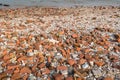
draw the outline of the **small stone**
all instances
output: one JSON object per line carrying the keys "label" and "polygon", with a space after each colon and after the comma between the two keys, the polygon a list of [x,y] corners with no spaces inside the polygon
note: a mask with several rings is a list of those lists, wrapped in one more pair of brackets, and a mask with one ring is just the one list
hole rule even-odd
{"label": "small stone", "polygon": [[0,76],[0,80],[2,80],[2,78],[7,77],[7,73],[1,73]]}
{"label": "small stone", "polygon": [[60,42],[54,39],[48,39],[48,41],[54,43],[52,44],[58,43]]}
{"label": "small stone", "polygon": [[84,51],[85,53],[89,53],[91,50],[88,48],[87,47]]}
{"label": "small stone", "polygon": [[55,56],[55,58],[59,59],[63,58],[62,54],[60,53],[56,53]]}
{"label": "small stone", "polygon": [[89,64],[87,62],[83,64],[82,63],[82,68],[87,69],[85,68],[89,68]]}
{"label": "small stone", "polygon": [[11,74],[15,73],[14,72],[14,70],[12,69],[10,70],[6,70],[6,73]]}
{"label": "small stone", "polygon": [[19,65],[11,65],[9,66],[8,64],[7,69],[8,70],[14,69],[19,67]]}
{"label": "small stone", "polygon": [[80,59],[84,57],[84,54],[80,53],[82,54],[79,55]]}
{"label": "small stone", "polygon": [[63,35],[64,33],[64,31],[60,31],[59,34],[59,35]]}
{"label": "small stone", "polygon": [[74,38],[77,38],[79,36],[76,34],[72,34],[73,39]]}
{"label": "small stone", "polygon": [[36,50],[39,50],[40,49],[39,44],[40,43],[35,43],[34,46]]}
{"label": "small stone", "polygon": [[36,80],[36,77],[32,74],[30,74],[28,78],[28,80]]}
{"label": "small stone", "polygon": [[73,58],[77,58],[78,54],[71,54]]}
{"label": "small stone", "polygon": [[20,73],[16,73],[14,74],[13,74],[11,78],[14,80],[20,79],[21,77]]}
{"label": "small stone", "polygon": [[28,80],[27,79],[29,75],[27,74],[26,73],[23,77],[24,80]]}
{"label": "small stone", "polygon": [[30,56],[34,56],[34,52],[28,52],[27,55]]}
{"label": "small stone", "polygon": [[112,67],[120,70],[120,65],[113,65]]}
{"label": "small stone", "polygon": [[120,74],[116,74],[115,76],[115,80],[120,80]]}
{"label": "small stone", "polygon": [[94,76],[97,78],[103,75],[100,69],[93,69],[92,71]]}
{"label": "small stone", "polygon": [[3,42],[3,40],[4,39],[0,38],[0,42]]}
{"label": "small stone", "polygon": [[90,60],[92,57],[93,56],[89,54],[85,54],[85,59]]}
{"label": "small stone", "polygon": [[11,78],[7,76],[7,77],[2,78],[2,80],[11,80]]}
{"label": "small stone", "polygon": [[103,79],[105,80],[114,80],[112,77],[108,76]]}
{"label": "small stone", "polygon": [[29,73],[30,75],[31,71],[28,67],[23,67],[20,71],[21,74],[28,73]]}
{"label": "small stone", "polygon": [[117,39],[120,37],[118,34],[113,34],[113,36],[116,40]]}
{"label": "small stone", "polygon": [[50,68],[51,67],[51,63],[49,62],[47,62],[46,65],[47,68]]}
{"label": "small stone", "polygon": [[65,66],[59,66],[58,65],[57,70],[67,70],[67,67]]}
{"label": "small stone", "polygon": [[68,62],[71,66],[75,64],[77,62],[73,59],[69,59]]}
{"label": "small stone", "polygon": [[61,72],[60,70],[61,74],[65,76],[66,78],[68,74],[68,71],[66,70],[61,70]]}
{"label": "small stone", "polygon": [[20,62],[26,60],[28,58],[25,56],[21,56],[23,57],[18,58],[17,61]]}
{"label": "small stone", "polygon": [[3,58],[4,61],[5,59],[5,61],[10,59],[10,56],[6,54]]}
{"label": "small stone", "polygon": [[102,66],[106,63],[103,61],[96,61],[95,64],[100,67],[101,66]]}
{"label": "small stone", "polygon": [[4,72],[3,71],[3,67],[1,65],[0,67],[0,73]]}
{"label": "small stone", "polygon": [[64,78],[64,76],[60,74],[55,74],[54,77],[55,80],[63,80]]}
{"label": "small stone", "polygon": [[68,77],[64,80],[74,80],[73,77]]}
{"label": "small stone", "polygon": [[76,50],[79,51],[82,49],[79,47],[77,47]]}
{"label": "small stone", "polygon": [[101,76],[96,79],[98,80],[104,80],[104,76]]}
{"label": "small stone", "polygon": [[94,61],[89,61],[89,64],[92,66],[94,66]]}
{"label": "small stone", "polygon": [[48,56],[47,59],[50,64],[51,61],[51,56]]}
{"label": "small stone", "polygon": [[83,80],[85,79],[79,78],[75,79],[78,80]]}
{"label": "small stone", "polygon": [[14,71],[14,73],[19,73],[20,72],[19,68],[16,68]]}
{"label": "small stone", "polygon": [[68,70],[68,75],[74,75],[74,71],[73,67],[69,67]]}
{"label": "small stone", "polygon": [[47,68],[43,70],[42,73],[42,74],[46,75],[44,74],[49,74],[50,72],[51,71]]}
{"label": "small stone", "polygon": [[116,41],[120,42],[120,38]]}
{"label": "small stone", "polygon": [[86,61],[86,59],[83,59],[83,58],[79,60],[79,64],[81,65],[85,63]]}

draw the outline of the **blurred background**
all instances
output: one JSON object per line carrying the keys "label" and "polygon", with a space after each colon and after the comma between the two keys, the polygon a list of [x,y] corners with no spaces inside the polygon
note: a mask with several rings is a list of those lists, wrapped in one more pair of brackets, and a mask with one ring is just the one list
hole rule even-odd
{"label": "blurred background", "polygon": [[0,0],[0,7],[17,7],[32,6],[40,6],[55,7],[67,7],[82,6],[102,6],[102,5],[106,6],[110,5],[115,6],[120,6],[120,0]]}

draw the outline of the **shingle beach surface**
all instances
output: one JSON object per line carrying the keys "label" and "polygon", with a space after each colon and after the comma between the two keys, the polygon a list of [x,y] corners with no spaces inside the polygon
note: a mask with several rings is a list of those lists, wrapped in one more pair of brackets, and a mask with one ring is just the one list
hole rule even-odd
{"label": "shingle beach surface", "polygon": [[112,6],[104,7],[98,6],[100,7],[89,7],[67,8],[53,8],[31,7],[27,8],[7,9],[1,9],[0,12],[0,80],[57,80],[120,80],[120,7],[114,7]]}

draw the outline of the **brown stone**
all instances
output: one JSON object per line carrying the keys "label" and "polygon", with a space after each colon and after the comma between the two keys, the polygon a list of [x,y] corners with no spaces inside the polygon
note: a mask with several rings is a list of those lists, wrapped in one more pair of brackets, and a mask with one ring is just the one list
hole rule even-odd
{"label": "brown stone", "polygon": [[106,45],[102,46],[106,49],[110,48]]}
{"label": "brown stone", "polygon": [[7,69],[8,70],[14,69],[19,67],[19,65],[11,65],[9,66],[8,64]]}
{"label": "brown stone", "polygon": [[48,76],[47,80],[51,80],[50,76],[49,78]]}
{"label": "brown stone", "polygon": [[19,73],[20,72],[19,68],[17,68],[14,70],[14,74],[17,73]]}
{"label": "brown stone", "polygon": [[95,60],[99,60],[99,56],[98,55],[94,55]]}
{"label": "brown stone", "polygon": [[85,79],[79,78],[75,79],[78,80],[83,80]]}
{"label": "brown stone", "polygon": [[25,56],[23,56],[17,59],[18,63],[19,62],[23,60],[26,60],[28,58]]}
{"label": "brown stone", "polygon": [[110,57],[111,61],[116,62],[120,61],[119,60],[119,57],[115,55],[111,55]]}
{"label": "brown stone", "polygon": [[69,59],[68,62],[71,66],[75,64],[77,62],[73,59]]}
{"label": "brown stone", "polygon": [[82,54],[79,55],[80,59],[84,57],[84,54],[80,53]]}
{"label": "brown stone", "polygon": [[11,78],[13,79],[11,80],[17,80],[21,78],[21,77],[20,73],[14,73]]}
{"label": "brown stone", "polygon": [[105,80],[114,80],[112,77],[108,76],[103,79]]}
{"label": "brown stone", "polygon": [[79,60],[79,64],[81,65],[85,63],[86,61],[86,59],[83,59],[83,58]]}
{"label": "brown stone", "polygon": [[0,73],[0,80],[2,80],[2,78],[7,77],[7,73]]}
{"label": "brown stone", "polygon": [[23,76],[23,80],[27,80],[27,79],[29,75],[27,74],[26,74]]}
{"label": "brown stone", "polygon": [[40,44],[39,43],[35,43],[34,46],[35,49],[38,50],[39,50],[39,46]]}
{"label": "brown stone", "polygon": [[36,76],[39,77],[42,75],[41,72],[37,72]]}
{"label": "brown stone", "polygon": [[103,61],[95,61],[95,64],[98,66],[102,66],[106,63]]}
{"label": "brown stone", "polygon": [[61,49],[61,52],[64,57],[66,57],[67,54],[66,53],[64,49]]}
{"label": "brown stone", "polygon": [[82,75],[80,71],[75,68],[74,69],[75,73],[80,76],[80,78],[84,79],[84,75],[83,74]]}
{"label": "brown stone", "polygon": [[84,53],[89,53],[91,50],[87,48],[88,49],[83,50],[86,52]]}
{"label": "brown stone", "polygon": [[[8,41],[7,44],[9,46],[15,46],[16,44],[16,42],[10,41]],[[11,39],[11,38],[10,37],[10,39]]]}
{"label": "brown stone", "polygon": [[66,43],[70,43],[70,40],[68,39],[66,39]]}
{"label": "brown stone", "polygon": [[76,34],[72,34],[73,39],[74,38],[77,38],[79,36]]}
{"label": "brown stone", "polygon": [[120,42],[120,38],[116,41]]}
{"label": "brown stone", "polygon": [[4,50],[2,54],[3,56],[7,54],[7,50]]}
{"label": "brown stone", "polygon": [[96,49],[99,51],[103,51],[103,49],[99,47]]}
{"label": "brown stone", "polygon": [[3,40],[4,39],[0,38],[0,42],[3,42]]}
{"label": "brown stone", "polygon": [[64,31],[60,31],[59,34],[59,35],[63,35],[64,33]]}
{"label": "brown stone", "polygon": [[93,56],[89,54],[85,54],[85,59],[86,59],[90,60],[92,57]]}
{"label": "brown stone", "polygon": [[6,70],[5,73],[12,74],[14,73],[14,70],[12,69],[10,70]]}
{"label": "brown stone", "polygon": [[68,77],[64,80],[74,80],[73,77]]}
{"label": "brown stone", "polygon": [[82,49],[79,47],[77,47],[76,50],[79,51]]}
{"label": "brown stone", "polygon": [[38,64],[38,62],[36,62],[32,68],[32,72],[35,72]]}
{"label": "brown stone", "polygon": [[3,63],[2,64],[3,68],[4,67],[12,62],[9,61],[11,60],[7,60]]}
{"label": "brown stone", "polygon": [[106,41],[104,42],[108,47],[110,44],[110,42]]}
{"label": "brown stone", "polygon": [[51,62],[51,56],[48,56],[48,62]]}
{"label": "brown stone", "polygon": [[55,80],[64,80],[64,76],[60,74],[55,74],[54,77]]}
{"label": "brown stone", "polygon": [[58,65],[57,70],[67,70],[67,67],[65,66],[59,66]]}
{"label": "brown stone", "polygon": [[50,72],[51,71],[47,68],[43,70],[42,73],[43,74],[49,74]]}
{"label": "brown stone", "polygon": [[45,63],[42,63],[37,67],[41,68],[45,67]]}
{"label": "brown stone", "polygon": [[28,67],[23,67],[20,71],[21,74],[28,73],[29,73],[30,75],[31,71]]}
{"label": "brown stone", "polygon": [[7,53],[3,58],[4,61],[5,59],[5,61],[10,59],[10,57]]}

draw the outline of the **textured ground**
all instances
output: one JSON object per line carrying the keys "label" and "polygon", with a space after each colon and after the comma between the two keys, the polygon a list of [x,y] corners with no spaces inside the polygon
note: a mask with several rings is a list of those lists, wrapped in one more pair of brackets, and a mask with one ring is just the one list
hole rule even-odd
{"label": "textured ground", "polygon": [[49,8],[29,7],[31,8],[16,9],[0,10],[0,80],[5,80],[9,79],[16,80],[73,80],[120,80],[120,7],[90,7],[68,8]]}

